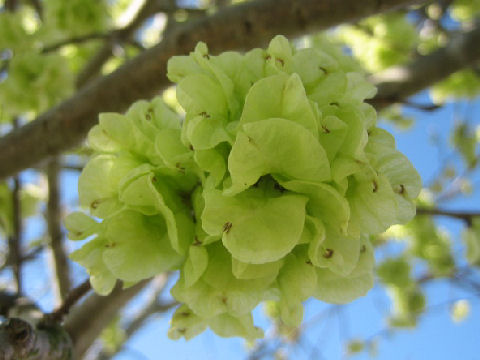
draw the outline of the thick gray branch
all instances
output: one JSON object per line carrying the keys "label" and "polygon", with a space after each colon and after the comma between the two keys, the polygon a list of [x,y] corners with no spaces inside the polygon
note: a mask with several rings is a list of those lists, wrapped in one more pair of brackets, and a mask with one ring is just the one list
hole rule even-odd
{"label": "thick gray branch", "polygon": [[143,281],[123,291],[119,283],[109,296],[101,296],[94,294],[89,297],[79,306],[73,309],[65,322],[64,327],[70,335],[74,345],[74,352],[75,358],[81,359],[87,350],[98,337],[103,329],[112,321],[120,309],[122,309],[139,291],[145,287],[148,281]]}
{"label": "thick gray branch", "polygon": [[404,66],[394,67],[373,76],[372,79],[378,88],[378,93],[372,102],[378,110],[390,104],[403,101],[410,96],[444,79],[455,72],[468,67],[473,66],[480,61],[480,26],[464,34],[460,34],[453,38],[447,46],[437,50],[431,54],[419,57],[411,63]]}
{"label": "thick gray branch", "polygon": [[54,326],[46,328],[35,327],[23,320],[18,318],[12,318],[0,325],[0,360],[19,360],[23,359],[34,360],[68,360],[72,359],[72,345],[68,334],[59,326]]}
{"label": "thick gray branch", "polygon": [[257,0],[235,6],[227,7],[211,16],[194,21],[176,29],[161,43],[146,51],[111,74],[95,81],[83,88],[73,97],[47,112],[39,116],[36,120],[0,139],[0,178],[11,175],[21,170],[35,165],[49,156],[58,154],[78,144],[97,121],[98,113],[105,111],[123,111],[133,102],[141,98],[147,98],[168,85],[166,74],[167,61],[172,55],[185,54],[192,50],[197,42],[201,40],[207,42],[213,53],[228,49],[248,49],[263,44],[275,35],[280,33],[289,36],[294,36],[317,30],[324,29],[345,22],[354,21],[373,14],[406,6],[415,3],[427,2],[424,0],[325,0],[321,1],[309,0]]}

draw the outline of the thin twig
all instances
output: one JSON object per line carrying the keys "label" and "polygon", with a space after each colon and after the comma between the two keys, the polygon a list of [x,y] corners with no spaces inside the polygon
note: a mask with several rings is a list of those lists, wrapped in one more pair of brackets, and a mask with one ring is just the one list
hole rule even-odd
{"label": "thin twig", "polygon": [[440,104],[423,104],[415,103],[405,99],[393,97],[377,97],[367,100],[368,103],[375,107],[379,107],[383,108],[387,106],[397,104],[420,110],[429,112],[434,111],[439,109],[444,105]]}
{"label": "thin twig", "polygon": [[441,104],[421,104],[408,101],[404,101],[406,100],[400,102],[400,103],[408,107],[413,108],[415,109],[429,112],[437,110],[443,107],[443,105]]}
{"label": "thin twig", "polygon": [[[13,177],[12,204],[12,232],[9,236],[9,254],[11,261],[18,294],[21,295],[23,289],[22,266],[22,255],[21,251],[22,239],[22,221],[21,198],[21,182],[20,175],[18,174]],[[13,128],[18,129],[19,125],[18,118],[13,118]]]}
{"label": "thin twig", "polygon": [[[21,261],[22,264],[28,261],[30,261],[36,258],[43,250],[43,246],[37,246],[32,250],[28,253],[22,256]],[[8,255],[6,261],[2,264],[0,264],[0,271],[2,271],[7,267],[12,266],[12,260]]]}
{"label": "thin twig", "polygon": [[111,33],[101,33],[95,32],[97,33],[93,33],[84,35],[65,39],[56,43],[43,47],[42,53],[46,53],[50,52],[55,51],[65,46],[70,45],[76,45],[93,40],[99,40],[106,39],[111,36]]}
{"label": "thin twig", "polygon": [[147,18],[157,11],[155,1],[145,1],[145,2],[136,15],[128,25],[121,29],[115,30],[111,34],[106,40],[104,44],[79,73],[76,83],[77,88],[81,88],[95,77],[97,76],[103,66],[112,55],[112,51],[115,44],[128,40]]}
{"label": "thin twig", "polygon": [[71,291],[66,297],[63,303],[53,312],[45,315],[43,321],[45,323],[58,323],[62,321],[64,317],[68,314],[71,308],[85,295],[90,291],[91,287],[90,280],[88,279]]}
{"label": "thin twig", "polygon": [[462,211],[448,210],[436,208],[431,208],[417,207],[417,215],[426,215],[441,216],[445,216],[459,219],[464,221],[470,226],[474,217],[480,217],[480,211]]}
{"label": "thin twig", "polygon": [[61,217],[59,173],[60,170],[58,158],[54,157],[49,162],[47,166],[48,190],[47,218],[49,237],[50,235],[50,244],[53,260],[57,297],[60,303],[65,298],[70,290],[71,283],[70,276],[70,270],[68,260],[63,242],[64,238],[61,228]]}

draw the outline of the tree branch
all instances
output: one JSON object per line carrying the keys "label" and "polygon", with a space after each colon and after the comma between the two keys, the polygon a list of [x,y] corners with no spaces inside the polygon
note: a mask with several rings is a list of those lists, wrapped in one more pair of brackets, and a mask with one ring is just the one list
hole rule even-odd
{"label": "tree branch", "polygon": [[[37,246],[24,255],[22,255],[21,260],[22,264],[28,261],[30,261],[36,258],[43,251],[44,247],[42,246]],[[12,260],[10,256],[11,255],[9,255],[4,263],[0,264],[0,271],[2,271],[7,267],[13,266]]]}
{"label": "tree branch", "polygon": [[364,17],[426,0],[326,0],[322,1],[306,0],[256,0],[225,8],[212,15],[197,20],[177,28],[158,45],[144,52],[109,75],[95,81],[81,90],[71,98],[47,112],[17,131],[11,133],[0,139],[0,178],[13,174],[22,169],[33,166],[50,155],[55,155],[78,144],[97,121],[98,113],[106,111],[123,111],[133,102],[142,98],[148,98],[169,84],[166,75],[167,60],[174,55],[185,54],[192,50],[198,41],[206,41],[213,53],[229,49],[246,49],[261,45],[280,32],[288,36],[295,36],[316,30],[325,29],[343,22],[355,21]]}
{"label": "tree branch", "polygon": [[12,318],[0,325],[0,359],[5,360],[17,360],[21,359],[38,360],[69,360],[72,358],[71,353],[72,346],[71,341],[67,333],[59,326],[54,326],[46,328],[36,327],[21,319],[16,318]]}
{"label": "tree branch", "polygon": [[43,319],[44,323],[59,323],[63,320],[64,316],[68,314],[71,308],[85,295],[90,291],[91,287],[90,280],[88,279],[71,291],[65,298],[64,302],[54,312],[45,315]]}
{"label": "tree branch", "polygon": [[423,215],[444,216],[451,217],[459,219],[465,221],[467,225],[471,225],[474,217],[480,217],[480,211],[461,211],[447,210],[436,208],[431,208],[417,207],[417,212],[416,210],[417,215]]}
{"label": "tree branch", "polygon": [[371,77],[378,88],[377,96],[370,101],[378,110],[394,103],[401,103],[410,96],[446,78],[455,72],[468,67],[474,66],[480,59],[480,26],[457,36],[452,39],[446,47],[441,48],[430,54],[425,56],[421,56],[405,66],[393,67]]}
{"label": "tree branch", "polygon": [[158,298],[164,290],[168,279],[168,274],[165,273],[157,277],[152,281],[153,289],[152,293],[149,298],[149,299],[142,309],[135,314],[131,320],[130,319],[124,328],[125,338],[122,344],[113,352],[107,352],[103,351],[97,356],[97,360],[108,360],[112,358],[123,350],[127,341],[139,330],[143,327],[150,317],[155,314],[162,314],[176,306],[178,302],[173,300],[169,302],[162,301]]}
{"label": "tree branch", "polygon": [[[12,200],[12,232],[8,237],[8,252],[12,266],[18,294],[21,295],[23,290],[22,263],[22,220],[21,197],[21,183],[20,176],[16,175],[13,179],[13,188],[11,193],[12,195],[11,202]],[[13,118],[13,129],[17,129],[19,125],[18,122],[18,118]]]}
{"label": "tree branch", "polygon": [[50,238],[50,247],[53,259],[53,265],[54,269],[57,298],[59,302],[64,299],[70,290],[71,283],[70,274],[70,270],[66,253],[63,242],[64,238],[61,228],[61,217],[59,173],[60,169],[59,165],[59,161],[57,157],[53,157],[49,162],[47,168],[48,190],[47,216],[48,230]]}
{"label": "tree branch", "polygon": [[70,45],[81,44],[93,40],[101,40],[107,38],[112,35],[109,33],[92,33],[84,35],[75,37],[68,38],[53,44],[44,46],[41,53],[46,53],[55,51],[65,46]]}
{"label": "tree branch", "polygon": [[129,288],[122,290],[120,282],[108,296],[100,296],[94,293],[79,306],[73,309],[71,313],[67,318],[65,322],[64,327],[70,335],[74,345],[74,357],[80,360],[91,345],[98,337],[103,329],[111,322],[121,308],[122,308],[148,284],[149,280],[145,280]]}

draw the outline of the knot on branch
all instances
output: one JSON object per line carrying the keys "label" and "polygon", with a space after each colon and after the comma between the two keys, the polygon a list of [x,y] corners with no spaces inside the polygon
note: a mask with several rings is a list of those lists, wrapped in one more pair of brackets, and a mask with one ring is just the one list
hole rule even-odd
{"label": "knot on branch", "polygon": [[58,325],[50,327],[35,327],[26,321],[18,318],[11,318],[0,325],[0,360],[7,360],[68,360],[72,359],[72,343],[70,338],[66,331]]}

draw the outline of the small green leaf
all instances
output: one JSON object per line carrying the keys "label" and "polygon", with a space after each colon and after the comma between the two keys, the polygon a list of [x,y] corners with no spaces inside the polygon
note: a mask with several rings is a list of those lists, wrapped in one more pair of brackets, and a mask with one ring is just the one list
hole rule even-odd
{"label": "small green leaf", "polygon": [[290,252],[300,239],[305,220],[305,204],[307,199],[302,196],[289,193],[274,198],[264,198],[261,189],[252,189],[244,192],[234,197],[224,197],[220,191],[213,190],[204,192],[205,207],[202,217],[203,226],[206,232],[212,235],[219,235],[223,233],[223,242],[234,258],[246,263],[259,264],[278,260]]}
{"label": "small green leaf", "polygon": [[69,232],[67,236],[71,240],[82,240],[96,233],[100,230],[101,227],[102,226],[89,216],[81,212],[73,212],[66,216],[64,223],[65,226]]}
{"label": "small green leaf", "polygon": [[133,211],[125,210],[108,219],[106,223],[106,230],[105,235],[109,242],[109,246],[103,251],[103,259],[105,263],[115,276],[123,280],[130,281],[139,281],[143,279],[148,278],[174,268],[181,263],[182,259],[171,247],[167,232],[165,223],[162,218],[158,216],[148,217]]}
{"label": "small green leaf", "polygon": [[237,138],[228,159],[228,166],[232,179],[232,187],[227,190],[227,194],[235,194],[256,183],[261,176],[268,174],[279,175],[286,178],[320,182],[330,180],[330,166],[324,150],[313,135],[303,127],[285,119],[268,119],[262,121],[250,123],[243,125],[242,131],[238,133]]}

